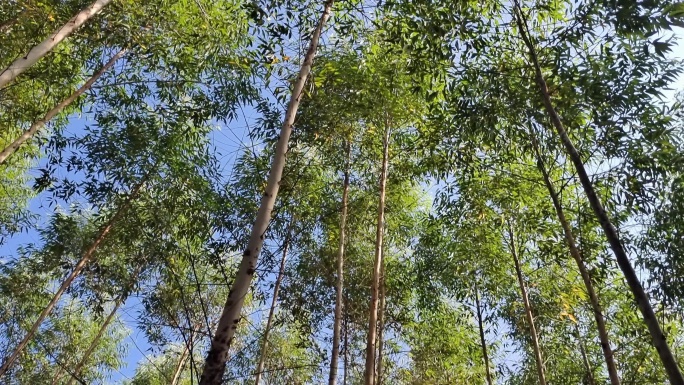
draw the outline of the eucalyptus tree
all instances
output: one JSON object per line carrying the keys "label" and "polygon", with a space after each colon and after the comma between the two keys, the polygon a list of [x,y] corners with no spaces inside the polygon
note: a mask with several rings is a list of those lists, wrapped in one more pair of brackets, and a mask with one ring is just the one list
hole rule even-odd
{"label": "eucalyptus tree", "polygon": [[68,97],[62,101],[53,108],[42,118],[36,121],[25,131],[17,138],[13,141],[0,152],[0,165],[5,163],[6,159],[10,156],[24,143],[38,133],[40,129],[44,127],[46,123],[59,114],[64,108],[68,106],[93,85],[105,71],[114,66],[118,59],[125,55],[127,49],[123,49],[118,52],[78,89]]}
{"label": "eucalyptus tree", "polygon": [[[117,368],[122,364],[120,344],[125,335],[120,326],[115,326],[99,337],[101,343],[90,350],[91,341],[100,332],[101,310],[91,306],[90,301],[77,298],[78,291],[71,293],[54,308],[54,314],[51,322],[40,329],[32,340],[26,342],[26,353],[18,365],[10,369],[9,375],[13,378],[25,378],[26,382],[31,382],[27,377],[32,370],[45,364],[41,359],[52,363],[51,370],[43,369],[44,376],[52,376],[55,380],[74,375],[83,380],[101,378],[107,372]],[[63,265],[68,263],[69,254],[80,247],[83,242],[87,242],[88,228],[80,228],[79,221],[72,217],[68,217],[63,214],[55,219],[43,232],[48,244],[38,249],[30,247],[25,250],[26,254],[5,265],[2,272],[3,288],[2,299],[8,312],[3,319],[2,327],[5,343],[3,357],[11,353],[24,336],[24,330],[30,327],[36,314],[45,307],[52,295],[50,285],[54,277],[58,277]],[[91,360],[80,368],[80,374],[70,370],[77,364],[76,359],[89,349]],[[30,282],[22,277],[29,272]],[[130,289],[131,285],[124,283]]]}
{"label": "eucalyptus tree", "polygon": [[599,220],[619,265],[642,312],[646,324],[652,336],[652,342],[659,354],[672,384],[684,384],[684,378],[668,345],[648,298],[619,238],[617,231],[599,198],[588,175],[581,157],[567,133],[559,115],[555,108],[545,79],[542,71],[534,44],[530,39],[529,30],[519,3],[515,3],[515,17],[519,32],[529,53],[535,72],[535,80],[538,84],[543,103],[551,121],[556,130],[569,157],[575,167],[584,190],[595,214]]}
{"label": "eucalyptus tree", "polygon": [[25,54],[15,60],[0,72],[0,89],[5,87],[44,56],[49,53],[67,37],[103,9],[107,5],[112,1],[110,0],[97,0],[82,10],[56,31],[39,44],[32,48]]}
{"label": "eucalyptus tree", "polygon": [[250,240],[244,253],[243,258],[231,291],[227,299],[224,311],[219,321],[205,364],[200,384],[215,384],[220,382],[227,358],[227,353],[232,337],[239,321],[242,305],[254,272],[271,214],[279,188],[279,183],[285,163],[285,157],[295,117],[306,81],[312,66],[322,30],[330,15],[332,7],[332,1],[327,1],[324,6],[323,13],[313,34],[292,92],[282,129],[276,147],[272,168],[269,174],[267,185],[254,226],[250,235]]}

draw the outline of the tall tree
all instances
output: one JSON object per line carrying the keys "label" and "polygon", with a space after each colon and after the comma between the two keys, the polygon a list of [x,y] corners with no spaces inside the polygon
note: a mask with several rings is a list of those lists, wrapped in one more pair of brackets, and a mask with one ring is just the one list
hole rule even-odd
{"label": "tall tree", "polygon": [[342,200],[341,200],[339,248],[338,247],[336,265],[337,269],[337,273],[335,290],[336,294],[335,301],[335,311],[333,325],[333,335],[329,377],[328,381],[329,385],[335,385],[337,382],[337,377],[340,348],[340,339],[342,327],[342,322],[344,279],[345,236],[347,219],[349,186],[350,182],[351,141],[347,139],[346,148],[346,163],[344,173]]}
{"label": "tall tree", "polygon": [[282,247],[282,256],[273,290],[272,300],[263,334],[263,341],[256,370],[255,380],[255,384],[259,385],[264,368],[264,363],[268,353],[268,337],[273,323],[277,301],[282,281],[285,271],[285,267],[291,234],[296,218],[292,217],[288,226],[287,234]]}
{"label": "tall tree", "polygon": [[227,299],[224,311],[219,321],[204,367],[200,384],[207,385],[220,383],[227,359],[227,353],[235,330],[239,321],[243,302],[248,290],[256,265],[279,188],[279,184],[285,164],[285,160],[289,139],[298,107],[303,94],[303,89],[310,72],[322,30],[330,15],[332,7],[332,1],[326,1],[322,15],[312,37],[298,76],[293,88],[292,93],[274,155],[272,167],[269,173],[266,189],[246,248],[233,287]]}
{"label": "tall tree", "polygon": [[526,319],[532,345],[537,370],[538,378],[540,385],[546,385],[545,363],[542,354],[536,327],[535,324],[535,319],[529,298],[528,293],[523,276],[514,233],[511,223],[508,221],[507,240],[508,244],[514,263],[515,270],[524,307]]}
{"label": "tall tree", "polygon": [[604,208],[595,190],[580,156],[571,140],[567,134],[560,118],[553,105],[548,88],[540,67],[535,48],[530,38],[521,8],[516,1],[515,8],[515,17],[519,30],[520,35],[526,46],[535,71],[535,77],[547,113],[564,147],[578,174],[581,183],[593,210],[599,221],[611,248],[643,315],[646,324],[652,336],[652,342],[659,354],[672,384],[684,385],[684,378],[674,357],[641,283],[623,247],[616,229]]}
{"label": "tall tree", "polygon": [[369,310],[369,325],[367,334],[366,357],[366,362],[364,378],[365,385],[371,385],[375,384],[376,359],[376,346],[378,318],[378,305],[380,285],[380,281],[383,263],[383,243],[386,189],[389,159],[390,133],[390,128],[388,124],[384,128],[383,141],[383,153],[378,181],[378,198],[374,262],[371,279],[371,294]]}

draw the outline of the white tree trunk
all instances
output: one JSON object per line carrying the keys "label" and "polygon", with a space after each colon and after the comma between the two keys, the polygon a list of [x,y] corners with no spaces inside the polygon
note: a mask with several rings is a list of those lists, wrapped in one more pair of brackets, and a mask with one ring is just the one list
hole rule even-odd
{"label": "white tree trunk", "polygon": [[22,144],[31,138],[52,119],[61,112],[64,108],[68,106],[86,91],[91,88],[93,84],[128,51],[124,48],[116,54],[99,70],[90,78],[76,91],[53,108],[41,119],[34,122],[29,129],[24,132],[15,140],[0,152],[0,166],[4,163],[8,157],[12,155]]}
{"label": "white tree trunk", "polygon": [[244,300],[248,292],[269,223],[276,198],[285,163],[289,139],[297,110],[302,96],[304,87],[311,68],[323,27],[330,16],[333,0],[328,0],[325,4],[323,12],[312,38],[297,79],[295,83],[277,144],[265,191],[253,226],[248,244],[244,252],[236,277],[220,318],[210,349],[207,354],[203,371],[200,381],[200,385],[220,385],[225,368],[229,348],[238,325]]}
{"label": "white tree trunk", "polygon": [[121,295],[116,301],[114,306],[110,313],[101,326],[97,334],[91,343],[88,349],[83,356],[74,369],[70,379],[67,385],[73,385],[76,379],[80,372],[87,363],[90,357],[98,345],[100,340],[104,334],[109,325],[114,318],[120,306],[124,299]]}
{"label": "white tree trunk", "polygon": [[88,248],[76,265],[72,271],[63,282],[46,307],[40,314],[26,335],[20,342],[12,353],[5,361],[0,369],[0,378],[5,375],[15,362],[28,343],[33,337],[45,319],[51,312],[56,305],[63,294],[90,261],[98,247],[105,239],[113,227],[120,219],[136,197],[149,175],[149,173],[133,190],[127,199],[102,229],[93,243]]}
{"label": "white tree trunk", "polygon": [[80,12],[47,38],[37,45],[32,48],[25,56],[18,58],[0,73],[0,89],[4,88],[21,74],[50,52],[67,37],[100,11],[112,1],[110,0],[96,0],[87,8]]}

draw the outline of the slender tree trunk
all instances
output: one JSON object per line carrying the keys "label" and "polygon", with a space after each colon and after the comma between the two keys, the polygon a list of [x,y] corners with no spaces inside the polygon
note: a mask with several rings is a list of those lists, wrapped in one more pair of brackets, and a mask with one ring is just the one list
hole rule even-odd
{"label": "slender tree trunk", "polygon": [[90,357],[98,345],[100,340],[113,319],[114,319],[115,315],[124,299],[122,294],[116,301],[114,307],[101,326],[98,332],[85,353],[74,369],[72,377],[67,385],[71,385],[75,383],[75,379],[80,373],[80,372],[87,363]]}
{"label": "slender tree trunk", "polygon": [[25,337],[22,339],[13,352],[5,361],[0,369],[0,377],[2,377],[12,366],[28,343],[33,337],[46,317],[50,314],[62,295],[90,261],[98,247],[105,239],[110,232],[114,225],[118,222],[129,207],[131,203],[137,196],[141,188],[149,175],[149,173],[132,191],[126,200],[122,205],[102,229],[94,241],[88,248],[76,265],[72,271],[63,282],[46,307],[40,314]]}
{"label": "slender tree trunk", "polygon": [[239,322],[243,303],[248,291],[257,263],[259,254],[263,245],[265,233],[270,222],[271,214],[279,188],[280,181],[285,163],[285,159],[290,135],[303,90],[311,68],[323,27],[330,16],[333,0],[327,0],[320,20],[312,38],[297,79],[295,83],[277,144],[266,188],[251,233],[248,245],[244,252],[235,280],[226,302],[207,356],[199,385],[218,385],[221,381],[225,368],[228,351]]}
{"label": "slender tree trunk", "polygon": [[18,58],[0,73],[0,89],[5,87],[22,73],[33,65],[39,60],[50,52],[67,37],[95,15],[100,12],[102,8],[109,4],[112,0],[96,0],[87,8],[81,11],[64,25],[40,43],[32,48],[25,56]]}
{"label": "slender tree trunk", "polygon": [[379,198],[376,231],[375,260],[372,276],[370,309],[369,312],[369,325],[367,341],[364,380],[365,385],[375,385],[375,366],[376,334],[378,312],[379,279],[381,274],[382,258],[383,253],[382,250],[383,238],[386,185],[389,151],[389,127],[386,127],[383,139],[383,155],[379,185]]}
{"label": "slender tree trunk", "polygon": [[22,144],[31,138],[52,119],[68,106],[86,91],[109,69],[114,65],[117,60],[124,56],[127,51],[124,47],[116,54],[99,70],[90,78],[76,91],[58,104],[52,109],[41,119],[34,122],[29,129],[24,132],[15,140],[0,152],[0,165],[4,163]]}
{"label": "slender tree trunk", "polygon": [[348,355],[349,347],[349,318],[347,305],[347,301],[345,299],[344,310],[345,308],[344,327],[344,339],[345,337],[344,346],[344,364],[343,381],[343,385],[347,385],[348,376],[349,360],[349,353]]}
{"label": "slender tree trunk", "polygon": [[582,357],[585,368],[587,372],[587,376],[586,377],[589,385],[595,385],[595,381],[593,375],[592,369],[587,356],[585,348],[580,335],[579,329],[576,323],[574,325],[577,335],[578,343]]}
{"label": "slender tree trunk", "polygon": [[558,195],[552,183],[548,172],[545,168],[536,141],[536,137],[532,139],[535,149],[537,166],[542,174],[544,181],[554,206],[558,219],[561,224],[570,253],[577,265],[589,297],[598,331],[601,345],[609,376],[612,385],[619,385],[620,381],[614,358],[606,325],[599,299],[592,282],[590,274],[578,248],[568,221],[565,216],[563,208]]}
{"label": "slender tree trunk", "polygon": [[261,349],[260,356],[256,370],[255,384],[259,385],[264,366],[265,359],[267,355],[268,338],[274,317],[279,291],[284,274],[287,256],[291,234],[295,219],[293,217],[290,222],[284,242],[282,256],[277,277],[275,282],[272,301],[267,320],[267,323],[265,327]]}
{"label": "slender tree trunk", "polygon": [[336,297],[334,319],[332,348],[329,377],[328,381],[329,385],[335,385],[337,381],[338,364],[340,345],[340,341],[342,314],[342,304],[344,281],[344,264],[345,238],[348,203],[348,195],[350,175],[351,151],[351,141],[349,140],[346,147],[346,162],[343,186],[342,205],[340,219],[340,233],[339,246],[337,256],[337,268]]}
{"label": "slender tree trunk", "polygon": [[383,262],[381,273],[380,300],[378,320],[378,340],[377,363],[377,378],[376,385],[382,385],[383,381],[383,359],[385,314],[386,303],[385,266]]}
{"label": "slender tree trunk", "polygon": [[516,2],[516,20],[523,40],[529,51],[530,58],[535,69],[535,74],[545,108],[578,174],[581,183],[591,207],[600,223],[612,250],[638,305],[651,336],[652,340],[666,371],[672,385],[684,385],[684,379],[664,334],[656,317],[653,309],[637,275],[623,247],[616,230],[602,204],[585,169],[582,159],[568,135],[554,107],[538,61],[536,51],[529,37],[526,25],[518,4]]}
{"label": "slender tree trunk", "polygon": [[517,277],[525,310],[526,317],[530,331],[530,336],[534,353],[540,385],[546,385],[544,364],[539,343],[533,315],[526,287],[524,281],[519,260],[516,249],[514,233],[512,227],[509,222],[510,249],[513,258]]}
{"label": "slender tree trunk", "polygon": [[476,309],[480,339],[484,361],[486,378],[488,385],[493,385],[493,383],[490,371],[489,360],[485,335],[483,324],[483,320],[478,287],[476,278],[474,287],[475,291],[475,297]]}
{"label": "slender tree trunk", "polygon": [[186,361],[188,357],[189,350],[187,346],[185,346],[179,359],[179,361],[174,371],[174,373],[170,385],[177,385],[183,370]]}

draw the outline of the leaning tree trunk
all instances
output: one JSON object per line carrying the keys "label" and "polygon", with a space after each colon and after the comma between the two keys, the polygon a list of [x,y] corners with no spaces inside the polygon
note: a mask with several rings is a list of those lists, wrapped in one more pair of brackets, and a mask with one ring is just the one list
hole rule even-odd
{"label": "leaning tree trunk", "polygon": [[544,181],[552,201],[559,221],[564,231],[565,239],[571,254],[577,265],[589,297],[600,338],[601,345],[609,376],[612,385],[620,385],[620,379],[617,370],[602,309],[588,270],[576,243],[569,224],[564,214],[564,211],[558,195],[552,183],[548,172],[544,166],[535,138],[532,141],[535,148],[537,166],[542,174]]}
{"label": "leaning tree trunk", "polygon": [[23,338],[9,357],[5,361],[0,369],[0,377],[2,377],[12,366],[28,343],[33,337],[46,317],[49,315],[63,294],[91,260],[95,252],[99,246],[106,238],[115,224],[119,221],[137,195],[151,173],[148,173],[135,187],[122,205],[110,219],[99,233],[95,240],[88,248],[76,265],[72,271],[63,282],[46,307],[40,314],[25,337]]}
{"label": "leaning tree trunk", "polygon": [[488,385],[493,385],[493,383],[489,365],[489,359],[484,329],[483,323],[483,319],[481,307],[477,282],[477,277],[476,277],[474,289],[477,318],[481,345],[483,356],[485,368],[486,379]]}
{"label": "leaning tree trunk", "polygon": [[379,281],[382,263],[382,249],[383,237],[386,185],[389,151],[389,127],[386,127],[383,139],[383,155],[379,185],[379,198],[376,231],[375,258],[372,276],[370,308],[369,313],[369,326],[367,339],[364,381],[365,385],[375,385],[375,364],[376,336],[378,309]]}
{"label": "leaning tree trunk", "polygon": [[6,68],[0,72],[0,89],[4,88],[21,74],[50,52],[67,37],[100,11],[104,7],[112,1],[110,0],[96,0],[87,8],[81,11],[64,25],[40,43],[32,48],[27,54],[17,59]]}
{"label": "leaning tree trunk", "polygon": [[511,225],[509,225],[510,250],[513,258],[517,277],[525,310],[525,314],[530,331],[530,338],[532,343],[538,375],[540,385],[546,385],[545,373],[544,368],[544,364],[539,343],[533,315],[526,287],[524,281],[519,260],[516,249],[514,235]]}
{"label": "leaning tree trunk", "polygon": [[531,41],[527,29],[527,24],[523,19],[519,4],[515,3],[516,21],[523,41],[529,51],[530,57],[535,70],[535,76],[546,111],[558,134],[564,147],[576,170],[588,200],[605,234],[611,248],[616,257],[617,263],[624,275],[628,285],[634,296],[652,338],[652,342],[656,349],[667,373],[672,385],[684,385],[684,379],[647,296],[619,238],[618,233],[602,204],[587,173],[580,155],[566,132],[559,116],[554,107],[544,78],[541,69],[534,46]]}
{"label": "leaning tree trunk", "polygon": [[74,369],[72,376],[70,380],[66,385],[72,385],[75,381],[80,372],[87,363],[90,357],[95,350],[109,325],[114,318],[118,310],[124,299],[124,295],[120,295],[116,301],[114,307],[101,326],[98,332],[85,353]]}
{"label": "leaning tree trunk", "polygon": [[99,70],[88,79],[81,87],[68,97],[62,101],[49,111],[46,114],[42,119],[36,121],[23,133],[15,140],[0,152],[0,165],[4,163],[22,144],[31,138],[52,119],[73,102],[86,91],[109,69],[114,65],[117,60],[124,56],[127,50],[123,48],[116,54]]}
{"label": "leaning tree trunk", "polygon": [[189,350],[187,345],[186,345],[183,350],[179,359],[179,361],[174,371],[170,385],[177,385],[183,370],[186,361],[189,356]]}
{"label": "leaning tree trunk", "polygon": [[295,219],[292,218],[288,227],[286,237],[283,244],[283,251],[278,274],[275,282],[272,301],[267,320],[264,332],[259,361],[256,369],[255,384],[259,385],[264,366],[265,359],[267,354],[268,337],[271,329],[280,288],[282,280],[284,275],[287,257],[291,234]]}
{"label": "leaning tree trunk", "polygon": [[384,339],[385,319],[386,301],[385,266],[383,263],[381,274],[380,299],[378,322],[378,334],[377,367],[377,378],[376,385],[382,385],[383,381],[383,359]]}
{"label": "leaning tree trunk", "polygon": [[289,139],[296,114],[303,93],[303,89],[310,71],[323,27],[330,16],[333,0],[326,0],[322,15],[314,32],[297,79],[294,86],[281,131],[277,142],[273,161],[265,190],[250,237],[247,247],[244,252],[236,277],[227,299],[208,353],[206,357],[205,364],[199,385],[216,385],[220,383],[224,372],[229,348],[231,344],[239,322],[244,299],[248,292],[252,278],[255,272],[259,254],[263,245],[265,233],[270,222],[271,213],[273,209],[284,167]]}
{"label": "leaning tree trunk", "polygon": [[88,361],[98,345],[102,337],[115,316],[122,303],[124,302],[127,296],[127,291],[134,286],[143,268],[142,266],[139,266],[130,277],[130,282],[127,286],[115,301],[114,306],[110,313],[101,326],[98,332],[85,353],[74,369],[70,380],[66,385],[71,385],[75,383],[79,374]]}
{"label": "leaning tree trunk", "polygon": [[582,341],[577,323],[574,324],[574,325],[577,336],[578,343],[582,357],[585,368],[587,372],[586,378],[589,385],[595,385],[595,381],[593,375],[592,369],[587,356],[586,350]]}
{"label": "leaning tree trunk", "polygon": [[335,385],[337,381],[338,363],[339,358],[342,312],[342,306],[344,275],[344,261],[346,222],[347,218],[348,203],[348,195],[350,175],[351,151],[351,141],[349,140],[346,147],[346,162],[343,186],[342,203],[340,218],[340,233],[339,246],[337,256],[337,268],[336,297],[334,318],[332,348],[329,377],[328,381],[329,385]]}

